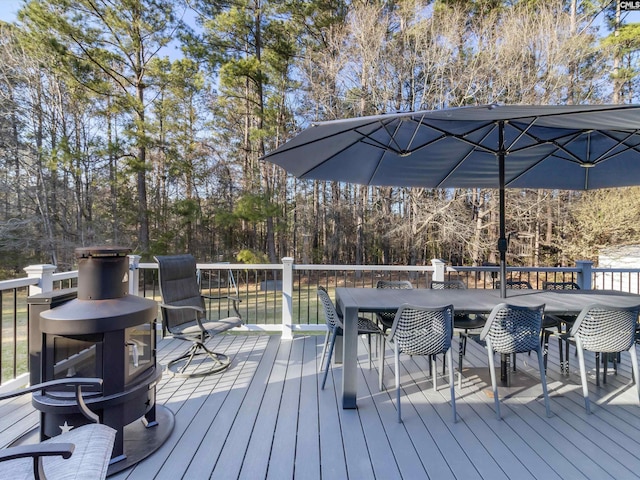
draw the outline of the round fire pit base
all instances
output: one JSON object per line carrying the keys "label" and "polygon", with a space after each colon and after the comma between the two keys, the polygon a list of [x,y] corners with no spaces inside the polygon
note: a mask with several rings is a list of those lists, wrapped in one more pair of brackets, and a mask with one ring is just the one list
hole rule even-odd
{"label": "round fire pit base", "polygon": [[174,427],[175,421],[173,412],[165,406],[155,404],[157,425],[153,426],[147,427],[141,419],[133,422],[124,427],[124,454],[126,458],[109,465],[107,476],[109,476],[124,470],[132,466],[141,461],[156,451],[169,437]]}
{"label": "round fire pit base", "polygon": [[[115,474],[133,466],[141,461],[156,451],[169,437],[174,427],[175,421],[173,412],[165,406],[155,404],[157,425],[147,427],[141,419],[135,421],[124,427],[124,458],[109,465],[107,476]],[[34,444],[39,442],[39,426],[30,431],[13,441],[10,446]]]}

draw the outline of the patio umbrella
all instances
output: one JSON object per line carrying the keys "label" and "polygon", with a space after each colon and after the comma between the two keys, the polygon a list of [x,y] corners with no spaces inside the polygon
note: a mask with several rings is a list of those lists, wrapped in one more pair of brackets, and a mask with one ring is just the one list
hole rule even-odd
{"label": "patio umbrella", "polygon": [[500,229],[498,247],[500,258],[501,296],[506,297],[505,283],[507,242],[505,228],[505,188],[534,188],[579,190],[636,185],[640,184],[640,105],[565,105],[561,106],[487,105],[483,106],[389,114],[323,122],[314,124],[263,158],[280,166],[298,178],[348,182],[367,185],[436,188],[499,188]]}

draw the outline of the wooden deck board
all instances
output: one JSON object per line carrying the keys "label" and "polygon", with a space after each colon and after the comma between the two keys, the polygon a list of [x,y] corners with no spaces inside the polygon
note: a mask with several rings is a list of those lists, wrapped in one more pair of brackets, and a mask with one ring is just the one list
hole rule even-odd
{"label": "wooden deck board", "polygon": [[304,343],[294,338],[292,344],[280,402],[272,407],[278,409],[278,419],[273,435],[273,440],[267,477],[275,480],[281,478],[294,478],[294,469],[298,413],[302,366],[302,357],[304,349]]}
{"label": "wooden deck board", "polygon": [[268,340],[279,346],[260,408],[251,437],[246,448],[249,454],[245,454],[243,463],[239,478],[249,480],[260,478],[266,478],[269,466],[269,461],[273,445],[273,438],[278,418],[278,408],[274,408],[280,403],[291,349],[292,341],[280,341],[275,336]]}
{"label": "wooden deck board", "polygon": [[[424,357],[401,357],[401,374],[403,423],[397,423],[392,354],[388,349],[384,364],[386,390],[378,391],[378,361],[370,368],[364,339],[359,344],[358,410],[342,410],[339,389],[343,369],[332,365],[325,390],[321,390],[320,355],[324,336],[297,336],[291,341],[268,335],[221,335],[211,340],[210,346],[233,357],[232,366],[221,374],[186,379],[165,374],[157,385],[157,402],[174,411],[176,422],[171,436],[159,450],[132,468],[110,477],[117,480],[160,479],[311,479],[492,479],[527,478],[538,479],[569,478],[573,479],[640,478],[640,410],[627,354],[623,354],[618,376],[609,371],[606,385],[595,387],[593,355],[586,356],[591,378],[589,386],[593,414],[585,414],[576,359],[571,351],[571,376],[560,376],[556,341],[551,342],[547,375],[553,416],[547,419],[543,401],[535,387],[537,375],[535,356],[518,358],[518,371],[527,371],[534,386],[501,400],[502,422],[495,418],[493,400],[487,392],[486,373],[486,350],[471,341],[468,345],[462,389],[456,387],[457,423],[453,424],[448,385],[442,376],[434,393]],[[5,445],[37,425],[38,416],[27,398],[0,404],[0,444]],[[162,340],[158,346],[158,360],[164,364],[189,346],[177,340]],[[442,375],[441,358],[437,374]]]}

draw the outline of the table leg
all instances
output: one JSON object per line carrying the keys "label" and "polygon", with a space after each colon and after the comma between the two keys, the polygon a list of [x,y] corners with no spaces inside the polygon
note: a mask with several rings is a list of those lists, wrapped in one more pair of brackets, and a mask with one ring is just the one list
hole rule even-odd
{"label": "table leg", "polygon": [[337,335],[334,347],[333,361],[334,365],[341,365],[343,362],[343,336]]}
{"label": "table leg", "polygon": [[342,358],[343,364],[342,388],[343,402],[343,409],[350,409],[357,408],[356,402],[357,392],[357,324],[358,310],[354,308],[346,308],[344,312],[343,323],[344,321],[343,352]]}

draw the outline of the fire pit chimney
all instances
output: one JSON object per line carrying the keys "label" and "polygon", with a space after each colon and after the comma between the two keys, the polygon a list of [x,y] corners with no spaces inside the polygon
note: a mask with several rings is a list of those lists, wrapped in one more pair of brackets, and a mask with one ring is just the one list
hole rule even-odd
{"label": "fire pit chimney", "polygon": [[123,257],[131,253],[130,249],[119,247],[89,247],[85,248],[77,248],[75,252],[78,263],[78,300],[100,300],[121,298],[127,295],[128,277],[128,264]]}

